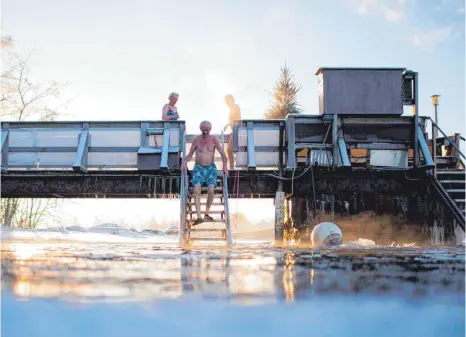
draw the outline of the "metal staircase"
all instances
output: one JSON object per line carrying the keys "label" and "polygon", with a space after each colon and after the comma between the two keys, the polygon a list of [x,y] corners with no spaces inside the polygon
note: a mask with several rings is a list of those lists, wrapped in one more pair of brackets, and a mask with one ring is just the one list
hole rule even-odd
{"label": "metal staircase", "polygon": [[[183,245],[193,241],[226,241],[228,245],[232,244],[228,195],[227,175],[222,171],[218,171],[217,185],[214,190],[214,196],[209,215],[215,220],[211,221],[206,221],[197,225],[192,225],[197,218],[195,203],[195,198],[194,189],[186,171],[181,173],[180,194],[181,203],[180,216],[180,244]],[[202,186],[201,189],[201,198],[200,202],[201,210],[200,214],[204,216],[207,198],[207,187]],[[224,140],[224,135],[222,131],[221,138],[222,149],[225,149]],[[185,156],[185,151],[183,148],[183,159]]]}
{"label": "metal staircase", "polygon": [[453,137],[448,137],[439,127],[436,123],[431,120],[432,126],[432,134],[436,135],[435,128],[443,134],[444,138],[433,138],[431,144],[432,155],[435,167],[434,173],[433,186],[437,192],[445,201],[461,228],[465,230],[466,221],[465,214],[465,198],[466,188],[465,167],[463,159],[465,158],[464,154],[460,151],[460,141],[465,139],[456,133]]}
{"label": "metal staircase", "polygon": [[443,169],[441,170],[437,170],[437,179],[445,191],[449,196],[455,203],[460,210],[464,218],[465,214],[465,195],[466,191],[465,186],[466,182],[465,177],[465,169]]}

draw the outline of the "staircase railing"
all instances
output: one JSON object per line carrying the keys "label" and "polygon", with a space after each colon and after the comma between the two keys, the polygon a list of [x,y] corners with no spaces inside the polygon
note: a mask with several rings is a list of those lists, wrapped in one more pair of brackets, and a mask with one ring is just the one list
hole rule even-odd
{"label": "staircase railing", "polygon": [[[179,244],[183,246],[186,242],[186,218],[187,206],[188,190],[189,186],[188,178],[187,169],[185,170],[181,170],[180,179],[180,219],[179,240]],[[186,156],[186,132],[184,128],[181,133],[180,142],[182,157],[181,164],[184,160]]]}
{"label": "staircase railing", "polygon": [[[437,163],[437,136],[436,130],[440,131],[444,137],[452,147],[456,150],[459,155],[458,159],[463,167],[464,169],[465,165],[465,164],[461,157],[466,160],[466,158],[459,148],[459,144],[456,144],[438,125],[438,124],[429,117],[428,119],[431,121],[432,129],[432,156],[435,166],[434,170],[434,174],[435,178],[437,176],[436,171],[437,171],[436,167]],[[459,134],[458,140],[461,140],[465,141],[465,138],[460,135]]]}
{"label": "staircase railing", "polygon": [[457,221],[459,225],[462,229],[464,232],[466,223],[465,221],[465,217],[463,213],[456,203],[449,194],[443,187],[441,183],[435,178],[431,178],[432,180],[432,185],[438,194],[444,199],[445,203],[450,210]]}
{"label": "staircase railing", "polygon": [[[223,178],[223,194],[224,198],[225,218],[225,223],[227,234],[227,244],[230,245],[232,244],[232,238],[230,222],[229,200],[228,197],[228,184],[227,175],[224,170],[222,170]],[[224,133],[222,130],[221,137],[221,142],[223,151],[225,152],[225,138]]]}

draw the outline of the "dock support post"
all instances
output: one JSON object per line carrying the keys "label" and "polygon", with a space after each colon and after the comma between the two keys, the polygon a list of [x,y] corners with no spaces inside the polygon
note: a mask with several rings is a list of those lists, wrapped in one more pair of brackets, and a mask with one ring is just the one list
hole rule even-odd
{"label": "dock support post", "polygon": [[285,192],[280,190],[276,192],[275,201],[275,238],[275,242],[282,242],[283,240],[284,229],[285,215]]}
{"label": "dock support post", "polygon": [[338,115],[334,113],[333,117],[332,128],[332,148],[333,152],[332,169],[336,170],[337,165],[338,151]]}
{"label": "dock support post", "polygon": [[[278,183],[278,187],[275,198],[275,223],[274,238],[275,242],[279,241],[279,242],[283,241],[283,233],[285,217],[285,194],[283,190],[283,180],[279,179]],[[283,159],[284,139],[284,130],[280,127],[279,140],[279,176],[281,179],[283,175],[284,157]]]}
{"label": "dock support post", "polygon": [[[183,247],[186,243],[186,219],[187,205],[188,183],[187,171],[181,171],[180,180],[180,220],[179,241],[179,245]],[[186,133],[183,127],[180,131],[180,154],[183,161],[186,156]]]}
{"label": "dock support post", "polygon": [[418,106],[419,102],[418,91],[418,74],[416,71],[414,74],[414,104],[413,108],[414,122],[414,137],[413,144],[414,142],[413,156],[414,156],[413,160],[413,164],[414,168],[418,168],[419,166],[420,159],[419,146],[419,137],[418,133],[419,131],[418,127],[419,125]]}

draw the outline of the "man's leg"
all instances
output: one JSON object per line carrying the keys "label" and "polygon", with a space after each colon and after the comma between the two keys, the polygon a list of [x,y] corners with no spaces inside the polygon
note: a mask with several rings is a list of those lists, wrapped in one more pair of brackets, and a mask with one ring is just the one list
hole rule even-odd
{"label": "man's leg", "polygon": [[196,225],[202,223],[201,210],[200,200],[201,194],[201,188],[203,181],[203,175],[202,168],[197,164],[196,163],[193,169],[193,181],[192,181],[194,188],[194,194],[195,204],[197,216],[196,220],[194,221],[194,225]]}
{"label": "man's leg", "polygon": [[201,185],[199,184],[195,184],[194,188],[195,204],[197,216],[197,218],[194,223],[194,224],[198,224],[202,222],[201,211],[200,199],[201,193]]}
{"label": "man's leg", "polygon": [[210,184],[209,186],[208,184],[208,192],[206,205],[205,212],[204,220],[213,220],[213,218],[209,216],[210,208],[212,204],[214,196],[214,185]]}
{"label": "man's leg", "polygon": [[208,221],[212,221],[213,219],[209,214],[210,210],[214,197],[214,190],[217,183],[217,169],[215,163],[212,163],[209,168],[209,173],[208,178],[206,182],[208,186],[208,193],[206,205],[205,212],[204,220]]}

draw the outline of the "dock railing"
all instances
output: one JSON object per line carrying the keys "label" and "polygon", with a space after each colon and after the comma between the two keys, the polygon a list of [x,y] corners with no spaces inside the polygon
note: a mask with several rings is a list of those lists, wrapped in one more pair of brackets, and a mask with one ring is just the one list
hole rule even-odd
{"label": "dock railing", "polygon": [[[274,170],[282,172],[312,165],[328,169],[348,168],[353,169],[384,169],[407,170],[414,168],[432,169],[437,161],[437,145],[430,149],[425,126],[428,117],[418,117],[419,124],[415,133],[413,116],[386,116],[382,117],[350,116],[288,115],[285,120],[237,120],[232,135],[224,135],[225,143],[233,136],[233,151],[235,155],[235,170]],[[1,162],[2,172],[17,171],[68,171],[82,173],[93,171],[169,171],[179,169],[180,159],[183,155],[183,145],[185,153],[189,151],[195,135],[185,134],[185,121],[118,121],[58,122],[1,122]],[[451,139],[440,128],[450,149],[450,156],[458,158],[458,164],[464,167],[464,154],[459,150],[460,134]],[[216,154],[215,161],[218,167],[222,167],[221,157]],[[189,170],[195,164],[192,160],[188,165]],[[431,121],[433,126],[438,129],[437,125]]]}
{"label": "dock railing", "polygon": [[179,168],[179,160],[182,144],[181,135],[185,128],[185,121],[95,121],[93,122],[1,122],[1,129],[2,171],[9,170],[73,170],[79,172],[85,172],[95,170],[167,170]]}
{"label": "dock railing", "polygon": [[[434,176],[437,177],[437,166],[439,163],[439,157],[443,157],[444,152],[448,154],[447,158],[454,161],[453,165],[457,168],[465,169],[465,163],[466,159],[464,153],[460,149],[461,141],[465,141],[465,138],[458,133],[456,133],[453,137],[449,137],[439,126],[438,124],[429,117],[428,120],[430,121],[431,125],[432,140],[430,145],[431,149],[432,156],[434,164]],[[444,137],[437,137],[437,131],[439,131]]]}

